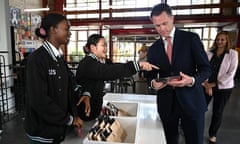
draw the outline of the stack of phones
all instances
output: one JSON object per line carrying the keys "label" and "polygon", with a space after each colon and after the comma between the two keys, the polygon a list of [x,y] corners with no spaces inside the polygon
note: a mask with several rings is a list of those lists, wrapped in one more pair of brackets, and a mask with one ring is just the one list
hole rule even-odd
{"label": "stack of phones", "polygon": [[105,105],[107,106],[104,106],[102,111],[104,115],[115,116],[129,116],[131,115],[127,112],[117,107],[112,103],[109,102]]}
{"label": "stack of phones", "polygon": [[88,133],[88,139],[91,140],[101,141],[118,142],[122,142],[125,140],[126,136],[126,132],[121,125],[119,121],[115,119],[105,115],[100,115],[97,121],[94,125],[90,130]]}

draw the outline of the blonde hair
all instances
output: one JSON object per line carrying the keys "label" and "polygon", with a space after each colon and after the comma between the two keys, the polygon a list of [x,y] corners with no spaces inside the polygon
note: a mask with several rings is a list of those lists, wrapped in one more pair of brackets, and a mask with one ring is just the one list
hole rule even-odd
{"label": "blonde hair", "polygon": [[143,45],[139,50],[139,52],[147,52],[148,51],[148,47],[145,45]]}

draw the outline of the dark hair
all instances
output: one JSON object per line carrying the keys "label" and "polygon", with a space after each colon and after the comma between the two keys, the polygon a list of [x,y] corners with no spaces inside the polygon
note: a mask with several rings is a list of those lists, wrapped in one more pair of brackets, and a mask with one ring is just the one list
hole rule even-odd
{"label": "dark hair", "polygon": [[101,36],[103,35],[97,34],[93,34],[89,36],[86,44],[83,48],[83,49],[86,54],[90,53],[90,45],[95,45],[96,46],[100,39],[105,37]]}
{"label": "dark hair", "polygon": [[39,37],[43,38],[47,38],[49,35],[49,31],[51,27],[57,27],[58,24],[64,20],[68,21],[67,20],[67,18],[61,14],[55,13],[51,13],[47,15],[43,18],[42,19],[40,28],[38,28],[35,30],[35,34]]}
{"label": "dark hair", "polygon": [[152,8],[151,15],[151,19],[153,16],[157,16],[161,14],[162,12],[166,12],[169,16],[172,16],[172,10],[170,6],[168,4],[164,3],[161,3],[156,5]]}

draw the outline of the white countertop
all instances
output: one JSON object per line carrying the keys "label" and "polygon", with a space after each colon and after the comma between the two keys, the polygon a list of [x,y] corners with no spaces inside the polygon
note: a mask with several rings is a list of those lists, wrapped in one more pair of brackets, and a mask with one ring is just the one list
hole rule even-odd
{"label": "white countertop", "polygon": [[108,93],[104,96],[104,100],[111,101],[119,101],[134,102],[147,103],[156,104],[156,95],[147,95],[135,94],[119,93]]}
{"label": "white countertop", "polygon": [[[137,103],[138,105],[137,116],[132,118],[131,116],[128,120],[128,118],[123,118],[124,124],[128,121],[128,125],[131,125],[135,118],[136,123],[133,124],[137,126],[136,127],[135,140],[132,140],[136,142],[132,142],[128,140],[127,141],[123,143],[111,143],[114,144],[125,144],[129,143],[144,144],[166,144],[165,137],[163,130],[162,124],[157,112],[156,100],[156,96],[154,95],[145,95],[133,94],[107,93],[104,97],[104,101],[114,102],[127,103]],[[66,139],[63,144],[82,144],[80,143],[87,144],[104,144],[104,143],[108,144],[112,142],[108,142],[88,141],[86,138],[87,133],[90,128],[90,127],[96,122],[93,121],[89,122],[85,122],[83,128],[82,127],[83,134],[83,138],[79,138],[77,135],[72,133],[67,136]],[[131,137],[135,137],[131,134],[130,135]]]}

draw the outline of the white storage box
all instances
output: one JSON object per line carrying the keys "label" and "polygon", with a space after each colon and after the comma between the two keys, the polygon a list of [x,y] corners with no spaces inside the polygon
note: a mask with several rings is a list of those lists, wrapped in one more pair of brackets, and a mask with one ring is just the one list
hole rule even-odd
{"label": "white storage box", "polygon": [[124,102],[110,101],[104,101],[103,106],[103,107],[107,105],[108,102],[109,102],[118,108],[128,113],[130,115],[125,117],[137,117],[139,105],[138,103],[128,102]]}
{"label": "white storage box", "polygon": [[138,121],[137,118],[125,117],[117,117],[114,119],[118,120],[125,131],[126,133],[126,137],[124,141],[125,142],[118,143],[120,142],[112,142],[102,141],[98,141],[88,140],[88,138],[86,137],[83,142],[83,144],[135,144],[136,142],[136,137],[137,137],[136,133],[138,125]]}

